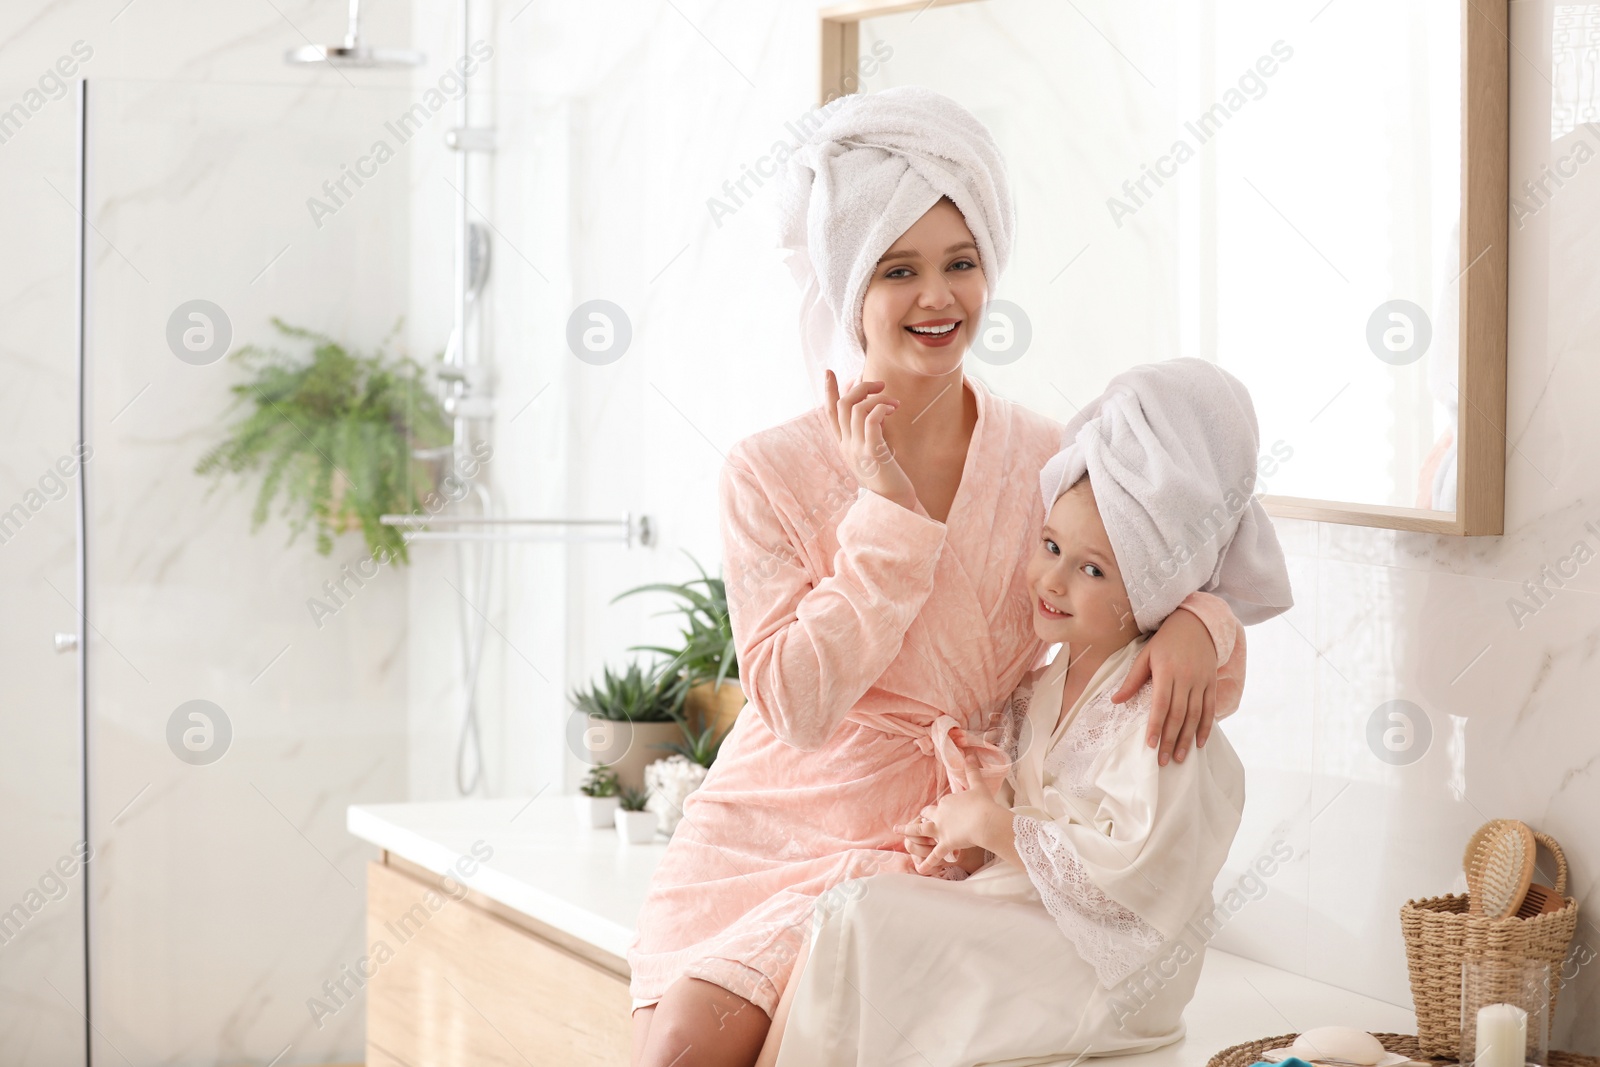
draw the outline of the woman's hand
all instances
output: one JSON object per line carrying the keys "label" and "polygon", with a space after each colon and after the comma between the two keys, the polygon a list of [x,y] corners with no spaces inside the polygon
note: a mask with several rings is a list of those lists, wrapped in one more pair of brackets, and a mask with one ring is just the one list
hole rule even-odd
{"label": "woman's hand", "polygon": [[899,401],[880,395],[885,383],[860,381],[841,397],[835,373],[829,369],[826,378],[829,413],[839,444],[841,454],[861,485],[910,510],[915,510],[917,503],[914,487],[895,459],[884,438],[882,422],[897,409]]}
{"label": "woman's hand", "polygon": [[1158,765],[1165,766],[1171,758],[1184,761],[1192,739],[1198,748],[1204,745],[1214,723],[1217,682],[1217,652],[1206,626],[1196,615],[1185,609],[1173,610],[1138,655],[1123,684],[1111,699],[1120,704],[1135,695],[1146,679],[1152,679],[1152,705],[1147,727],[1147,744],[1153,748],[1159,743]]}
{"label": "woman's hand", "polygon": [[974,873],[987,863],[990,855],[984,847],[974,847],[962,851],[959,855],[956,864],[970,875]]}

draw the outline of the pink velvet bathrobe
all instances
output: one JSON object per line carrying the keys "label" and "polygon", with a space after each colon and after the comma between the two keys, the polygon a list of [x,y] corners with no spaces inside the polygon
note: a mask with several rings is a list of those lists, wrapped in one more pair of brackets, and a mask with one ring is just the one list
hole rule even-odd
{"label": "pink velvet bathrobe", "polygon": [[[843,880],[914,869],[895,830],[965,778],[964,752],[991,766],[1005,757],[979,733],[1046,650],[1033,632],[1025,568],[1043,521],[1038,471],[1061,446],[1063,426],[995,395],[969,376],[979,411],[957,494],[944,524],[861,488],[843,459],[823,407],[742,441],[730,452],[721,483],[725,579],[743,686],[749,701],[701,787],[692,793],[650,887],[628,955],[635,1007],[658,1000],[678,978],[696,977],[728,989],[771,1015],[790,976],[819,896]],[[1242,685],[1243,635],[1219,676],[1218,713],[1237,707]],[[1197,592],[1184,601],[1216,638],[1232,625],[1227,603]]]}

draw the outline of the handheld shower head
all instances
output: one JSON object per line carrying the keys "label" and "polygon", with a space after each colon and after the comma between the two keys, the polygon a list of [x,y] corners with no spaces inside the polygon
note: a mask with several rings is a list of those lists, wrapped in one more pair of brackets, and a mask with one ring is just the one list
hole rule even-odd
{"label": "handheld shower head", "polygon": [[354,68],[407,67],[422,65],[426,58],[425,53],[407,50],[373,49],[360,42],[360,0],[350,0],[348,26],[344,43],[335,45],[308,45],[288,51],[284,60],[291,65],[308,65],[326,63],[333,66]]}
{"label": "handheld shower head", "polygon": [[481,223],[474,221],[468,223],[467,276],[465,297],[468,302],[474,302],[482,291],[489,275],[491,260],[491,241],[488,227]]}

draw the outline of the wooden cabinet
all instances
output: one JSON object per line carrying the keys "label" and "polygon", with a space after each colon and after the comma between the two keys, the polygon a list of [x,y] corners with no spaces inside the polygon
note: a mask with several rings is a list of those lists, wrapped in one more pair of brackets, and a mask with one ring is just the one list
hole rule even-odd
{"label": "wooden cabinet", "polygon": [[629,1063],[631,1029],[626,961],[519,914],[455,882],[447,883],[440,877],[387,852],[382,861],[368,864],[367,960],[361,966],[367,981],[368,1067],[539,1067],[561,1065],[617,1067]]}

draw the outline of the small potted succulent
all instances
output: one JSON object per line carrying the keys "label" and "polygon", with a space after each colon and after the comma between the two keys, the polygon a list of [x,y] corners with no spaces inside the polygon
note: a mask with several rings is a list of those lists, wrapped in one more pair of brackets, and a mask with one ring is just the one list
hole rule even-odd
{"label": "small potted succulent", "polygon": [[682,732],[674,711],[670,680],[657,669],[645,669],[636,661],[619,675],[604,667],[601,679],[587,689],[573,693],[571,700],[577,712],[587,717],[583,725],[583,737],[589,765],[606,764],[614,770],[620,787],[640,790],[644,788],[643,772],[645,765],[664,756],[663,750],[681,738]]}
{"label": "small potted succulent", "polygon": [[620,794],[619,806],[613,815],[616,827],[623,841],[629,844],[641,844],[650,842],[655,836],[658,824],[657,812],[648,809],[648,794],[643,790],[623,787]]}
{"label": "small potted succulent", "polygon": [[715,760],[721,745],[727,735],[727,731],[719,731],[716,725],[710,725],[697,733],[684,723],[683,740],[666,747],[671,751],[703,768],[709,769]]}
{"label": "small potted succulent", "polygon": [[612,602],[644,592],[663,592],[678,599],[679,603],[669,611],[681,614],[685,621],[680,648],[640,646],[632,650],[653,651],[671,658],[664,670],[672,679],[671,694],[674,699],[674,713],[684,718],[690,736],[710,728],[723,735],[731,729],[746,699],[739,682],[737,658],[723,578],[710,576],[691,554],[700,576],[679,584],[657,583],[636,587],[618,595]]}
{"label": "small potted succulent", "polygon": [[578,806],[580,825],[591,828],[606,828],[614,825],[613,814],[619,806],[619,785],[615,771],[604,763],[590,769],[581,785]]}

